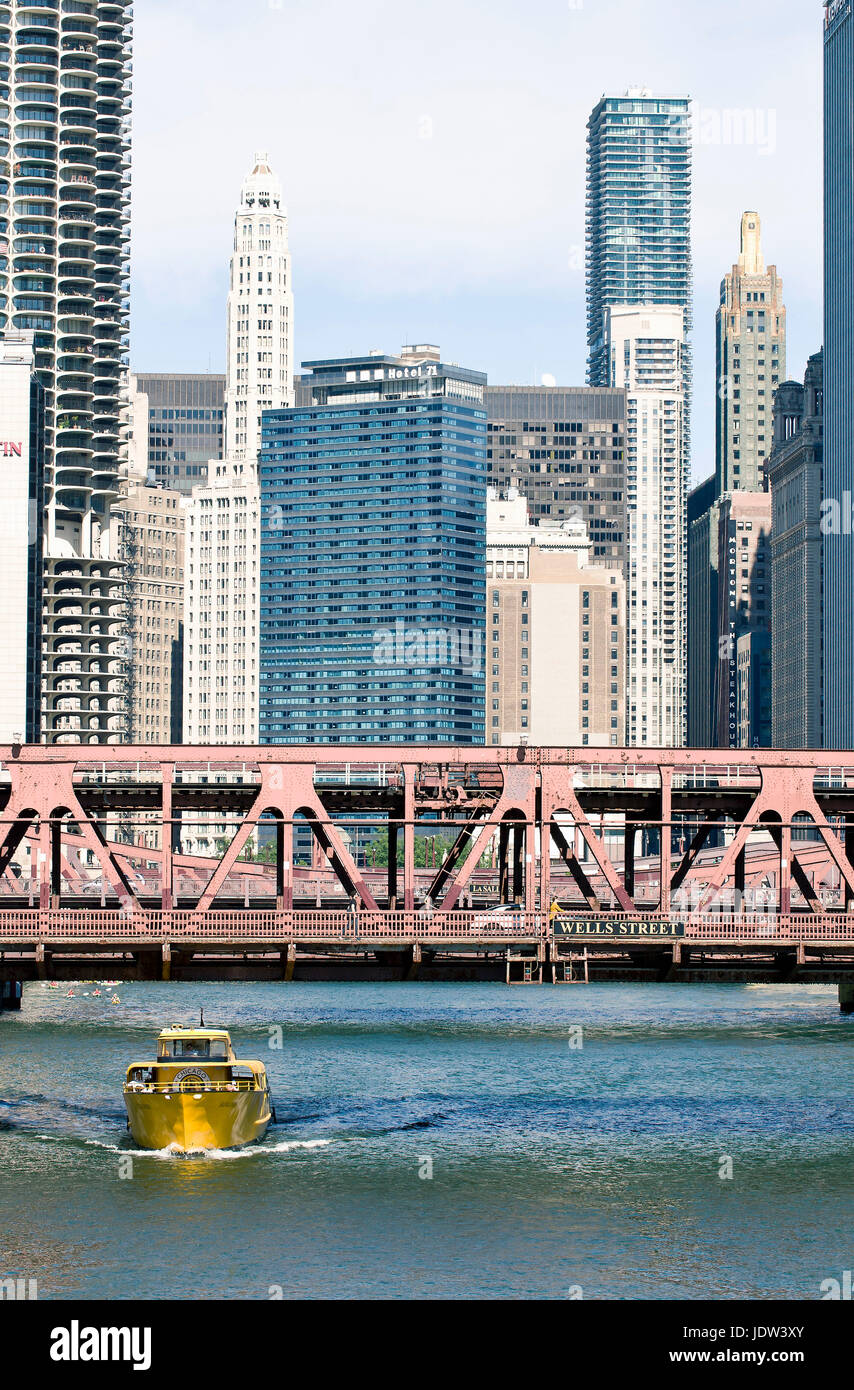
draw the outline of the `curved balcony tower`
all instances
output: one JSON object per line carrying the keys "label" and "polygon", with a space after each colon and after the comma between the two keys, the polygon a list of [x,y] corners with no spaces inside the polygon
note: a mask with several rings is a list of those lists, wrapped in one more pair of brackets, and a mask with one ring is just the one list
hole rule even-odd
{"label": "curved balcony tower", "polygon": [[[122,574],[111,513],[126,455],[132,4],[127,0],[17,0],[0,6],[0,327],[34,331],[35,366],[46,388],[46,530],[43,677],[43,738],[49,742],[117,743],[124,735],[122,683],[112,670],[113,699],[91,699],[91,675],[124,662],[124,630],[117,612],[125,600],[115,597],[107,610],[102,601],[105,582],[121,590]],[[80,591],[69,605],[69,577]]]}

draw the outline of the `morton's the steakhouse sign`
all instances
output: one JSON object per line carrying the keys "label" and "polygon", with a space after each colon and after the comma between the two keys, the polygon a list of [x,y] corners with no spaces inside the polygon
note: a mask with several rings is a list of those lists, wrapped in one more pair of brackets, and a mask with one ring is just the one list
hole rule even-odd
{"label": "morton's the steakhouse sign", "polygon": [[22,456],[22,442],[4,441],[0,441],[0,451],[3,457],[16,456]]}

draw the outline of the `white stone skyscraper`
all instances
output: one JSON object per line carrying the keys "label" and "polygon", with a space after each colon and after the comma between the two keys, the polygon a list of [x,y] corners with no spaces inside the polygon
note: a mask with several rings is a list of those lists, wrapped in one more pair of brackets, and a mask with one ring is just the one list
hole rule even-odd
{"label": "white stone skyscraper", "polygon": [[[293,406],[293,303],[287,221],[280,183],[262,152],[244,182],[236,215],[228,308],[228,351],[225,396],[225,440],[223,461],[210,461],[207,484],[194,489],[187,507],[185,545],[184,740],[192,744],[255,744],[258,739],[259,699],[259,579],[260,540],[258,466],[263,410]],[[194,846],[204,853],[225,827],[204,822],[191,833]]]}
{"label": "white stone skyscraper", "polygon": [[236,216],[228,305],[225,459],[256,463],[260,447],[261,412],[266,409],[288,407],[293,404],[293,303],[287,221],[280,182],[269,166],[267,153],[256,153],[254,166],[243,184]]}

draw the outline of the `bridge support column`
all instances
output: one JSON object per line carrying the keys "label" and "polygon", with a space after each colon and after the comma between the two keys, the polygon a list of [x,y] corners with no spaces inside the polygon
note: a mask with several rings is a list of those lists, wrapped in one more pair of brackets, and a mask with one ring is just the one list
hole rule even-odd
{"label": "bridge support column", "polygon": [[407,953],[408,959],[404,966],[402,978],[407,981],[416,979],[417,978],[422,957],[421,946],[416,941]]}
{"label": "bridge support column", "polygon": [[672,769],[661,767],[660,771],[661,785],[661,819],[659,849],[660,862],[659,871],[660,893],[660,910],[662,914],[669,914],[671,907],[671,892],[672,870],[671,862],[672,846]]}
{"label": "bridge support column", "polygon": [[844,1014],[850,1014],[854,1013],[854,976],[839,982],[838,988],[839,1010]]}
{"label": "bridge support column", "polygon": [[161,912],[171,912],[173,905],[173,834],[172,811],[172,789],[173,769],[171,765],[162,764],[161,768],[162,794],[161,839]]}
{"label": "bridge support column", "polygon": [[171,980],[171,944],[163,941],[162,949],[161,979],[167,982]]}
{"label": "bridge support column", "polygon": [[48,979],[50,974],[51,954],[45,947],[43,943],[40,942],[36,944],[36,955],[37,975],[40,980],[44,980]]}
{"label": "bridge support column", "polygon": [[404,787],[404,824],[403,828],[404,844],[404,911],[414,911],[415,885],[415,789],[416,766],[406,765],[403,767]]}
{"label": "bridge support column", "polygon": [[282,954],[283,972],[283,980],[289,982],[293,979],[296,955],[296,948],[294,942],[290,942]]}

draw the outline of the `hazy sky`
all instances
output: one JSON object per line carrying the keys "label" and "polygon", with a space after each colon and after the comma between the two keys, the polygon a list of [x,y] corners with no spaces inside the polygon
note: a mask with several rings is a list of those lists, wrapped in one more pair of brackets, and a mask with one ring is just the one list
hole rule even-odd
{"label": "hazy sky", "polygon": [[817,0],[694,0],[432,0],[428,5],[376,0],[140,0],[135,8],[132,366],[146,371],[224,371],[226,296],[234,207],[255,150],[267,150],[283,184],[290,222],[298,361],[424,341],[440,343],[444,357],[487,372],[492,382],[539,382],[546,373],[567,386],[584,382],[586,339],[583,268],[585,135],[588,113],[600,96],[641,84],[660,94],[688,94],[696,104],[694,163],[694,477],[706,476],[714,464],[714,315],[722,276],[737,256],[740,215],[747,208],[761,212],[765,255],[782,274],[788,313],[788,376],[802,379],[806,357],[821,345],[821,3]]}

